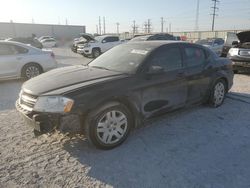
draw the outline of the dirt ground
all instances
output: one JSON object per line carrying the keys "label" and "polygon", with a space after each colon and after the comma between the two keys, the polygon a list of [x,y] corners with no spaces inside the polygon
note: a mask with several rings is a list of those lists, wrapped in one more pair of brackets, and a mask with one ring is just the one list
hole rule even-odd
{"label": "dirt ground", "polygon": [[[17,80],[0,82],[0,187],[103,187],[159,187],[224,188],[246,188],[250,186],[250,74],[236,74],[234,81],[234,85],[225,101],[224,105],[216,109],[205,106],[197,106],[171,113],[148,122],[144,127],[133,132],[125,143],[119,147],[109,151],[98,150],[89,145],[83,136],[72,136],[59,133],[34,137],[32,130],[26,126],[14,107],[22,82]],[[54,49],[60,66],[66,66],[72,64],[86,63],[90,60],[73,53],[68,49],[61,48]]]}

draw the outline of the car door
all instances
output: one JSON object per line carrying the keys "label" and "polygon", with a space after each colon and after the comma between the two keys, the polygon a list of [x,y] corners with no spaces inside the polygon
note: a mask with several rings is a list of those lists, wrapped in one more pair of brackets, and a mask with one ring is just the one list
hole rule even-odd
{"label": "car door", "polygon": [[18,74],[18,66],[20,60],[21,62],[22,57],[20,57],[15,45],[11,44],[3,43],[1,44],[0,45],[0,77],[8,77],[17,76]]}
{"label": "car door", "polygon": [[102,45],[101,49],[102,53],[105,52],[111,48],[112,48],[112,41],[111,37],[105,37],[102,41]]}
{"label": "car door", "polygon": [[[187,82],[185,76],[185,68],[183,67],[182,56],[179,46],[177,44],[173,44],[169,46],[163,46],[153,52],[147,61],[145,70],[146,78],[144,82],[144,86],[142,88],[142,111],[145,117],[149,117],[155,114],[163,113],[180,107],[185,105],[187,96]],[[158,73],[151,72],[150,69],[159,69],[162,68],[162,71]]]}
{"label": "car door", "polygon": [[201,101],[206,95],[208,91],[208,87],[210,82],[210,75],[213,71],[213,66],[211,66],[210,62],[205,50],[202,48],[196,45],[187,44],[183,44],[184,61],[186,68],[186,76],[188,84],[188,92],[187,103],[196,103]]}

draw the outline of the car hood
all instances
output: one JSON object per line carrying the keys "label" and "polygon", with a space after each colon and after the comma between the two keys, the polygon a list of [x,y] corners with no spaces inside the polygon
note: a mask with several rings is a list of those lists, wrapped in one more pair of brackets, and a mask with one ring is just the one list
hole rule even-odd
{"label": "car hood", "polygon": [[25,92],[33,95],[40,96],[38,95],[62,94],[71,90],[74,90],[79,88],[88,86],[94,84],[100,83],[108,80],[117,79],[121,78],[126,76],[126,74],[122,74],[117,72],[89,67],[87,66],[79,65],[77,66],[70,66],[62,68],[55,69],[29,80],[23,84],[22,89]]}
{"label": "car hood", "polygon": [[240,41],[240,43],[250,42],[250,31],[242,31],[244,32],[237,33],[237,36]]}
{"label": "car hood", "polygon": [[88,41],[92,41],[93,40],[94,41],[95,40],[94,37],[90,36],[92,35],[85,34],[83,34],[80,36]]}

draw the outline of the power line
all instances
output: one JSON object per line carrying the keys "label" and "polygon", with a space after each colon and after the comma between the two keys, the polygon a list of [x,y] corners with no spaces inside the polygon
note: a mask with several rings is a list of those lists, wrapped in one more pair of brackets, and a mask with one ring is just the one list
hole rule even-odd
{"label": "power line", "polygon": [[217,2],[218,4],[219,0],[212,0],[210,1],[214,2],[214,4],[212,8],[211,6],[213,13],[211,15],[213,16],[212,21],[212,31],[214,31],[215,15],[216,16],[218,16],[218,14],[216,14],[216,12],[219,8],[217,6]]}
{"label": "power line", "polygon": [[199,31],[199,10],[200,6],[199,8],[200,2],[200,0],[197,0],[196,14],[195,27],[196,32],[198,29]]}

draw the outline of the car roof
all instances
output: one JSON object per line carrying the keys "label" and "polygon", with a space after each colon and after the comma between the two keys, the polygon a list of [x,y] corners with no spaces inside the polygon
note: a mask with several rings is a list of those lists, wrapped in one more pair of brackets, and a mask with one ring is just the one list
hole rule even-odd
{"label": "car roof", "polygon": [[12,41],[0,40],[0,44],[12,44],[17,45],[22,47],[36,50],[41,50],[30,45],[25,44],[20,42]]}

